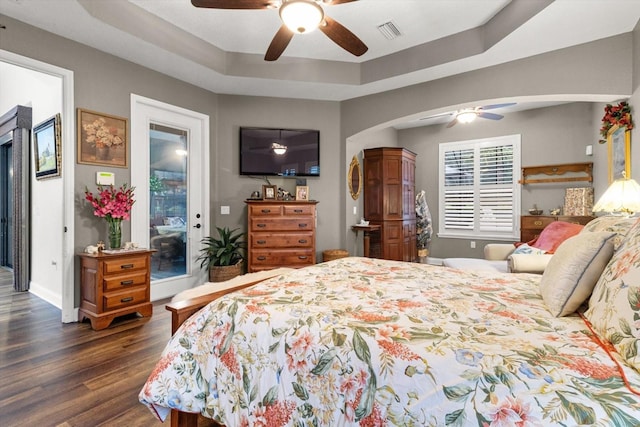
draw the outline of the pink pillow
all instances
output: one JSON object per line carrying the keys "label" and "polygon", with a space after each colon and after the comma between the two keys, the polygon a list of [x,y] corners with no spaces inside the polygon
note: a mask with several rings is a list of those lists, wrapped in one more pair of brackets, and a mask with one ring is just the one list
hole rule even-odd
{"label": "pink pillow", "polygon": [[566,222],[564,221],[554,221],[545,227],[537,238],[529,242],[527,242],[529,246],[544,250],[549,254],[553,254],[563,241],[579,233],[584,227],[584,225]]}

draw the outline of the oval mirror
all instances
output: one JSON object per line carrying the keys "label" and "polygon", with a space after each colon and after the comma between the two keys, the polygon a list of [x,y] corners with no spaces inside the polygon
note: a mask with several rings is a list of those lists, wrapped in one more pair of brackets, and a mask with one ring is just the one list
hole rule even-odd
{"label": "oval mirror", "polygon": [[356,156],[354,155],[350,164],[348,176],[348,183],[351,196],[354,200],[357,200],[360,194],[362,185],[362,175],[359,162]]}

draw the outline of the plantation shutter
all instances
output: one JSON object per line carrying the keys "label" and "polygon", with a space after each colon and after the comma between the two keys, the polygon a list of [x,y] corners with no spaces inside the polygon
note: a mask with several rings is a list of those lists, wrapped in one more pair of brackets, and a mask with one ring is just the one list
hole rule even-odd
{"label": "plantation shutter", "polygon": [[445,171],[445,193],[444,197],[445,205],[445,228],[449,229],[468,230],[473,230],[474,226],[474,190],[473,186],[474,182],[474,149],[466,149],[464,150],[454,150],[446,152],[444,165]]}

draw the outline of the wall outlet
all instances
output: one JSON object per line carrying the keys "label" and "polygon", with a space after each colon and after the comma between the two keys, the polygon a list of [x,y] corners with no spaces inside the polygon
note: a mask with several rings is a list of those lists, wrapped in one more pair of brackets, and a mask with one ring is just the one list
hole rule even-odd
{"label": "wall outlet", "polygon": [[470,247],[473,249],[477,248],[476,247],[476,243],[475,241],[471,241],[470,243]]}
{"label": "wall outlet", "polygon": [[220,210],[220,214],[223,215],[229,215],[230,213],[230,207],[228,206],[221,206]]}
{"label": "wall outlet", "polygon": [[357,206],[354,206],[353,209],[353,215],[357,215]]}
{"label": "wall outlet", "polygon": [[593,154],[593,146],[591,145],[587,145],[586,148],[585,152],[586,156],[592,156]]}

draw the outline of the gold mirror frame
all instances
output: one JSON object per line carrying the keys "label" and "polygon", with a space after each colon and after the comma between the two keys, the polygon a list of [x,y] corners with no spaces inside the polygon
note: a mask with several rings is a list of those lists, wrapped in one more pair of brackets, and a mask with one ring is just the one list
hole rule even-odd
{"label": "gold mirror frame", "polygon": [[350,164],[348,176],[348,184],[351,196],[355,200],[357,200],[360,194],[362,186],[362,174],[359,162],[356,156],[354,155]]}
{"label": "gold mirror frame", "polygon": [[615,125],[609,131],[607,135],[608,153],[608,162],[609,184],[618,179],[625,178],[631,178],[631,133],[628,128]]}

